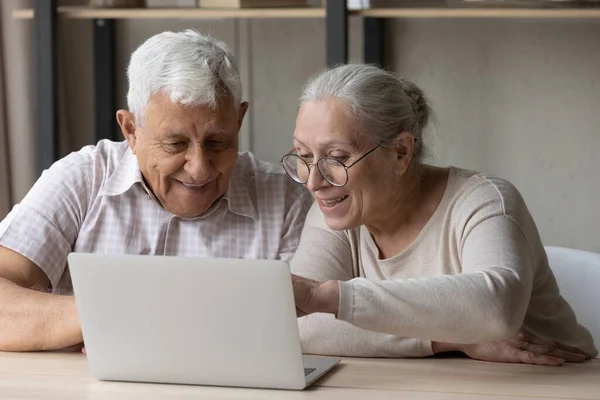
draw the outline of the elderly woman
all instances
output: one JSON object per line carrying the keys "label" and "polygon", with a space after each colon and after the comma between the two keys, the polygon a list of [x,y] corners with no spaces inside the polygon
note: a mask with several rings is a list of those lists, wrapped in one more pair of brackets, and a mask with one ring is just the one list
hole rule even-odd
{"label": "elderly woman", "polygon": [[295,297],[299,321],[304,352],[348,356],[418,357],[449,351],[460,351],[473,358],[492,361],[557,365],[567,361],[582,361],[597,354],[591,335],[577,320],[569,305],[560,295],[535,224],[519,192],[508,182],[494,176],[453,167],[441,168],[423,163],[425,149],[422,138],[430,117],[430,108],[421,90],[414,84],[375,67],[364,65],[345,65],[322,73],[308,83],[303,92],[294,134],[294,149],[282,158],[282,164],[290,177],[310,190],[316,200],[307,218],[297,252],[292,261]]}

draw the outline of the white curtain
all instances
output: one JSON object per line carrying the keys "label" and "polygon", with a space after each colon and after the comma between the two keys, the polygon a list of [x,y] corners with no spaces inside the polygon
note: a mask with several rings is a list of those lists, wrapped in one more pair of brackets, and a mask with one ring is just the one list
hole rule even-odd
{"label": "white curtain", "polygon": [[[8,155],[8,139],[6,123],[6,114],[5,109],[6,105],[5,96],[4,79],[0,79],[0,218],[3,218],[10,209],[12,200],[10,176],[10,165]],[[0,78],[4,78],[4,55],[2,51],[0,51]],[[1,30],[0,35],[2,35]]]}

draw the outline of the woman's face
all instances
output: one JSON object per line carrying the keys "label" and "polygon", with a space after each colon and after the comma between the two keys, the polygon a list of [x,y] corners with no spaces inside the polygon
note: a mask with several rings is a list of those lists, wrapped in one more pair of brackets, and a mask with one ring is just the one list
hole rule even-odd
{"label": "woman's face", "polygon": [[316,167],[317,161],[324,157],[334,158],[347,166],[349,166],[378,144],[359,131],[346,106],[338,100],[330,99],[321,101],[305,103],[300,109],[297,117],[294,135],[294,144],[299,156],[309,164],[315,164],[310,170],[306,187],[311,191],[324,215],[327,225],[332,229],[338,230],[349,229],[368,223],[382,213],[390,199],[395,163],[397,156],[395,151],[378,148],[370,154],[348,169],[348,180],[345,186],[335,187],[325,180]]}

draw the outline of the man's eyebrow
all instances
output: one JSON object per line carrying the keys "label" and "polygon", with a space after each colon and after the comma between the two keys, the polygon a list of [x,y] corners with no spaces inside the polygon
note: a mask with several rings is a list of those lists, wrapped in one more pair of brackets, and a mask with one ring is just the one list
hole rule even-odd
{"label": "man's eyebrow", "polygon": [[212,130],[208,133],[206,134],[205,139],[213,139],[218,138],[216,139],[223,138],[227,138],[231,136],[234,136],[238,134],[237,132],[234,133],[224,129],[220,129],[216,130]]}
{"label": "man's eyebrow", "polygon": [[164,136],[163,135],[163,139],[176,139],[187,138],[187,135],[181,132],[175,131],[171,131],[173,132],[170,132]]}

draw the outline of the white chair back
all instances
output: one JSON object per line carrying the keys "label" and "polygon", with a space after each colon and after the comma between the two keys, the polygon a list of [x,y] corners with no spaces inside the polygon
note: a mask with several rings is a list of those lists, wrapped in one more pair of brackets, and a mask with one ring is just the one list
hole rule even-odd
{"label": "white chair back", "polygon": [[574,249],[550,246],[545,246],[550,267],[556,278],[561,294],[572,307],[577,317],[579,323],[585,326],[593,336],[596,347],[600,346],[600,254]]}

